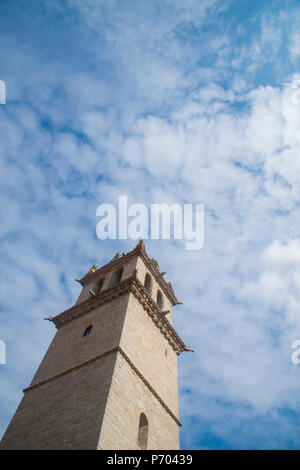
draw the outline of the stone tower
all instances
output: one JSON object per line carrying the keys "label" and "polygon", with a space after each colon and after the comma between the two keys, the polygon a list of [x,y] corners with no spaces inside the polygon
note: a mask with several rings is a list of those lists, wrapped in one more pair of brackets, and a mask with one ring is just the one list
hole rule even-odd
{"label": "stone tower", "polygon": [[177,378],[177,357],[182,351],[189,350],[172,327],[172,307],[179,303],[170,284],[165,281],[157,262],[148,257],[142,239],[133,250],[126,254],[118,254],[106,265],[98,269],[95,264],[81,280],[82,290],[75,305],[57,316],[48,318],[56,325],[57,332],[29,387],[24,390],[24,396],[0,444],[2,449],[179,449],[178,389]]}

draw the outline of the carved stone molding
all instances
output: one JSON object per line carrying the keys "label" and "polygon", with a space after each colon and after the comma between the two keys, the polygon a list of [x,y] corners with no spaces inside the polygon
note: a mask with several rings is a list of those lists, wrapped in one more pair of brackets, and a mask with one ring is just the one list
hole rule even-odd
{"label": "carved stone molding", "polygon": [[134,365],[132,362],[122,349],[119,346],[118,350],[121,355],[129,365],[131,368],[142,381],[150,391],[156,398],[167,412],[173,419],[176,422],[178,426],[182,426],[182,424],[178,419],[172,412],[156,392],[150,384],[139,371]]}
{"label": "carved stone molding", "polygon": [[146,289],[137,278],[136,270],[132,277],[129,277],[112,288],[102,291],[94,296],[52,318],[52,321],[58,329],[67,323],[116,298],[122,295],[130,292],[134,295],[155,324],[178,355],[185,350],[186,346],[170,323],[160,311]]}
{"label": "carved stone molding", "polygon": [[161,312],[154,301],[150,296],[146,288],[142,285],[138,279],[131,285],[131,291],[135,296],[144,309],[161,332],[178,355],[185,350],[186,346],[170,323]]}
{"label": "carved stone molding", "polygon": [[90,274],[96,272],[98,267],[97,264],[95,264],[89,269],[88,274]]}
{"label": "carved stone molding", "polygon": [[24,393],[27,393],[40,387],[56,380],[79,369],[87,366],[114,353],[120,353],[120,354],[134,372],[158,401],[161,405],[172,418],[178,426],[182,426],[181,422],[178,419],[170,409],[160,397],[150,384],[135,366],[123,350],[119,347],[115,347],[115,348],[86,361],[55,375],[48,378],[38,383],[28,387],[23,390]]}

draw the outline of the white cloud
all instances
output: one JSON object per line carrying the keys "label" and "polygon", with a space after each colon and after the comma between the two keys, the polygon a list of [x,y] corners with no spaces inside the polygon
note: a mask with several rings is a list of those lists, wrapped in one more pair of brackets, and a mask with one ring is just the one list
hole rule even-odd
{"label": "white cloud", "polygon": [[[234,447],[250,434],[253,445],[259,445],[254,432],[267,445],[285,442],[283,435],[268,437],[264,422],[279,423],[289,437],[294,427],[276,415],[283,406],[300,413],[297,396],[300,385],[297,368],[290,363],[290,343],[299,333],[300,244],[299,239],[299,106],[293,104],[291,83],[298,75],[284,76],[285,83],[260,84],[254,78],[261,67],[276,60],[282,65],[280,27],[288,22],[288,17],[262,18],[252,32],[244,22],[234,33],[226,27],[221,15],[224,2],[164,2],[157,16],[156,3],[142,2],[129,10],[127,2],[70,1],[76,13],[68,19],[61,4],[47,5],[48,14],[62,15],[63,28],[71,27],[78,57],[76,62],[57,58],[46,61],[44,54],[18,52],[19,73],[12,72],[8,88],[17,102],[1,109],[1,186],[3,191],[1,225],[3,256],[0,289],[3,307],[0,338],[9,341],[8,363],[1,380],[2,401],[13,411],[19,398],[19,390],[27,385],[54,332],[41,318],[61,312],[73,303],[80,289],[73,279],[85,273],[94,262],[106,263],[115,252],[132,249],[133,242],[101,242],[95,238],[96,208],[102,201],[116,203],[120,194],[127,194],[130,202],[201,202],[206,206],[204,249],[198,253],[185,252],[183,242],[148,241],[147,246],[151,255],[157,257],[184,305],[175,309],[175,326],[197,353],[181,357],[180,380],[183,421],[192,417],[211,424],[212,432]],[[235,424],[248,429],[239,440],[233,430]],[[187,443],[194,439],[192,432],[185,428]],[[10,417],[5,410],[2,430]],[[258,431],[253,425],[262,419]],[[209,31],[210,20],[216,26]]]}

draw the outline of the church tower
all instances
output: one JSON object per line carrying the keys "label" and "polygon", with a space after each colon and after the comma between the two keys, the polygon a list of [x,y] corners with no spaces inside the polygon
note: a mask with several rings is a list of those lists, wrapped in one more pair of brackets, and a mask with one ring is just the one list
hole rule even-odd
{"label": "church tower", "polygon": [[178,387],[177,368],[177,357],[182,351],[189,351],[172,326],[172,307],[179,303],[170,284],[165,281],[157,261],[148,258],[142,239],[133,250],[126,254],[117,253],[111,262],[98,269],[95,264],[82,279],[77,280],[83,288],[75,305],[57,316],[47,318],[55,324],[57,332],[30,385],[24,391],[24,396],[0,444],[1,449],[179,449]]}

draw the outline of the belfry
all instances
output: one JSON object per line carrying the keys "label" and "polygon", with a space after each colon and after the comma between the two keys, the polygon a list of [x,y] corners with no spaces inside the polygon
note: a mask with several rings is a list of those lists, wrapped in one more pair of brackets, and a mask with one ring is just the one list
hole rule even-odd
{"label": "belfry", "polygon": [[181,352],[192,350],[186,346],[172,326],[172,309],[178,302],[170,282],[166,282],[157,261],[147,255],[142,239],[129,253],[116,254],[112,261],[98,269],[95,264],[84,277],[76,280],[83,286],[76,305],[56,316],[47,318],[58,328],[56,334],[30,385],[25,389],[23,398],[0,444],[0,449],[152,449],[179,449],[178,386],[177,357]]}

